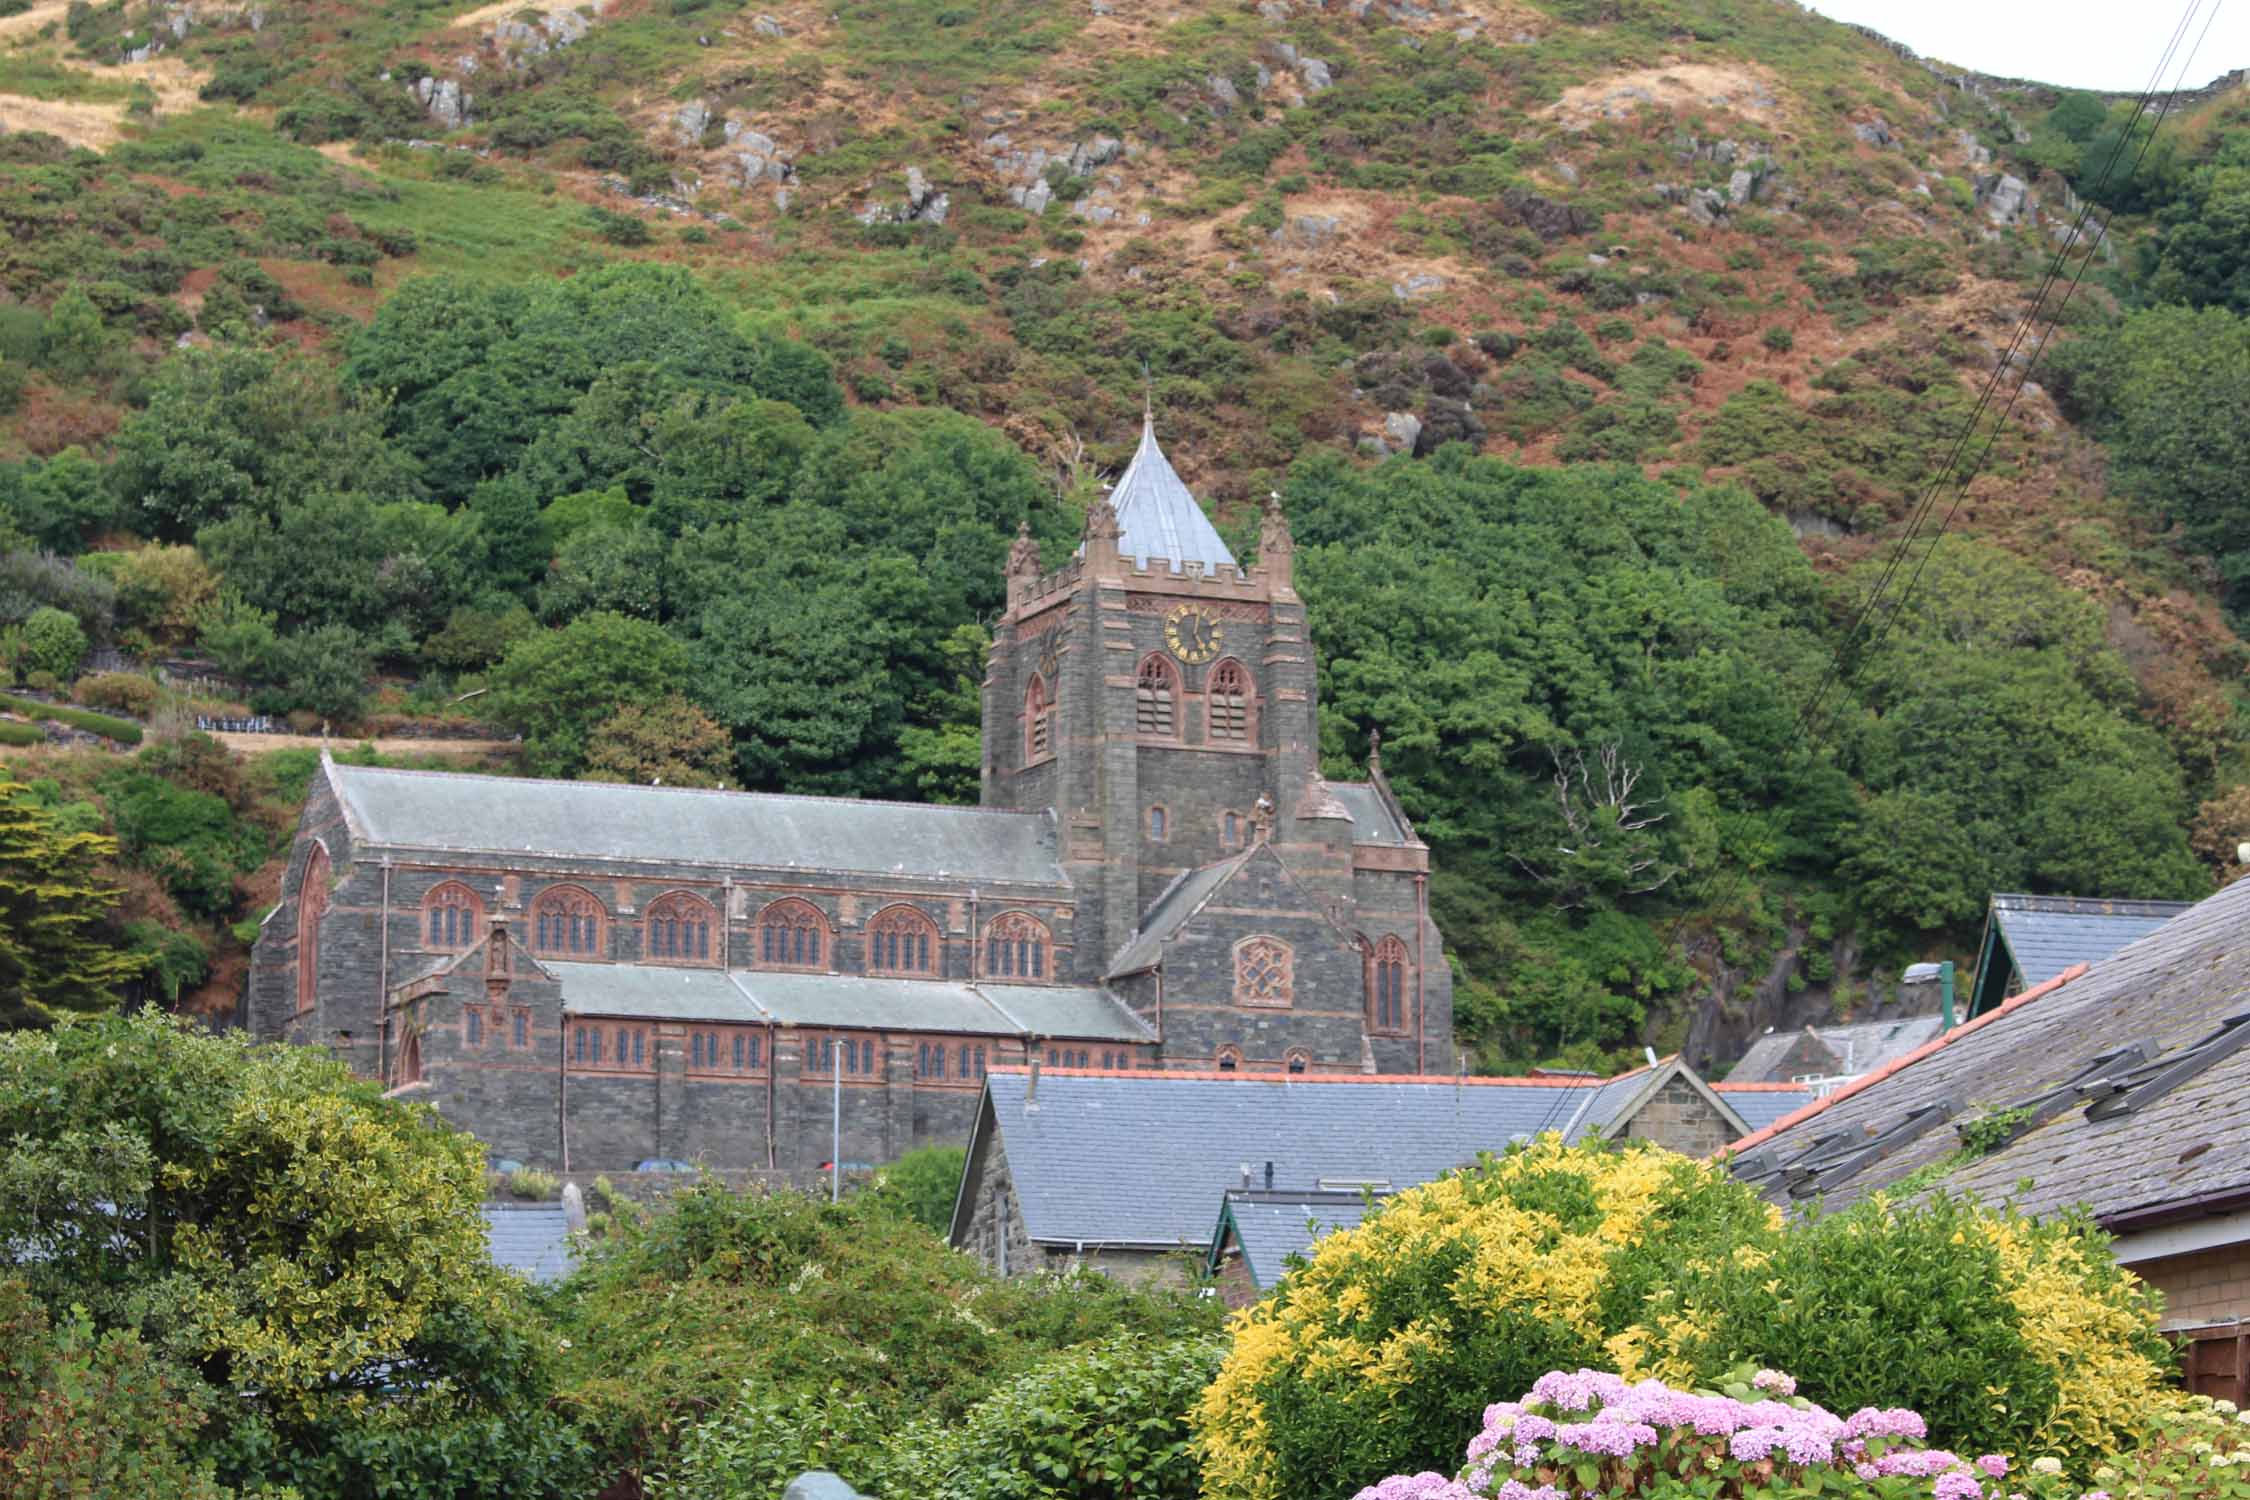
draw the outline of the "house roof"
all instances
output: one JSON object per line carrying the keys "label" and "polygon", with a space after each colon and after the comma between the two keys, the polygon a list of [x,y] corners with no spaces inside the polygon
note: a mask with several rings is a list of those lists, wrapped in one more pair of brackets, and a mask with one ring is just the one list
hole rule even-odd
{"label": "house roof", "polygon": [[2024,986],[2041,984],[2076,963],[2093,964],[2144,937],[2190,908],[2194,903],[2174,901],[2111,900],[2079,897],[1996,894],[1991,899],[1989,922],[1998,933]]}
{"label": "house roof", "polygon": [[1721,1082],[1712,1085],[1713,1090],[1740,1116],[1750,1132],[1761,1130],[1813,1101],[1816,1091],[1809,1085]]}
{"label": "house roof", "polygon": [[1387,804],[1380,790],[1371,783],[1323,782],[1327,793],[1346,809],[1354,825],[1353,839],[1354,843],[1401,847],[1417,842]]}
{"label": "house roof", "polygon": [[326,769],[353,834],[368,843],[387,847],[730,867],[839,870],[899,876],[1055,887],[1069,884],[1058,863],[1053,822],[1047,813],[361,767],[330,763]]}
{"label": "house roof", "polygon": [[1316,1239],[1336,1229],[1356,1227],[1371,1210],[1370,1195],[1361,1191],[1268,1191],[1252,1189],[1229,1189],[1223,1193],[1219,1223],[1213,1235],[1208,1266],[1215,1272],[1229,1237],[1242,1256],[1253,1285],[1261,1291],[1269,1289],[1285,1275],[1287,1257],[1307,1252]]}
{"label": "house roof", "polygon": [[1729,1079],[1744,1082],[1791,1082],[1783,1059],[1804,1032],[1810,1032],[1838,1057],[1837,1072],[1854,1075],[1874,1070],[1922,1045],[1942,1029],[1942,1016],[1933,1014],[1857,1023],[1806,1027],[1801,1031],[1778,1031],[1758,1038],[1730,1072]]}
{"label": "house roof", "polygon": [[1144,416],[1144,429],[1135,454],[1108,497],[1120,528],[1118,551],[1144,567],[1157,560],[1165,561],[1172,572],[1181,572],[1186,562],[1198,562],[1207,576],[1221,566],[1236,567],[1235,560],[1200,505],[1168,461],[1156,439],[1152,416]]}
{"label": "house roof", "polygon": [[830,1027],[1147,1042],[1154,1034],[1111,993],[1093,987],[993,983],[649,965],[558,962],[541,961],[562,985],[565,1008],[577,1014],[656,1019]]}
{"label": "house roof", "polygon": [[489,1251],[494,1263],[539,1284],[557,1281],[569,1272],[572,1260],[566,1211],[560,1204],[488,1205],[482,1205]]}
{"label": "house roof", "polygon": [[[2105,1221],[2145,1221],[2183,1204],[2250,1190],[2250,1051],[2199,1050],[2229,1018],[2250,1011],[2250,880],[2223,890],[2094,965],[2071,968],[1732,1147],[1732,1167],[1777,1201],[1851,1202],[1931,1164],[1951,1162],[1941,1181],[1950,1189],[2012,1199],[2027,1212],[2042,1213],[2084,1203]],[[1981,1156],[1961,1161],[1961,1124],[2021,1108],[2025,1130]],[[2169,1084],[2118,1094],[2190,1056],[2209,1065]]]}
{"label": "house roof", "polygon": [[1201,1249],[1210,1243],[1212,1198],[1272,1161],[1277,1188],[1306,1192],[1325,1179],[1408,1187],[1546,1130],[1588,1133],[1580,1109],[1609,1084],[1560,1079],[1501,1080],[1343,1075],[1136,1073],[1049,1069],[1039,1073],[1035,1097],[1025,1070],[990,1071],[974,1135],[996,1131],[1033,1241]]}

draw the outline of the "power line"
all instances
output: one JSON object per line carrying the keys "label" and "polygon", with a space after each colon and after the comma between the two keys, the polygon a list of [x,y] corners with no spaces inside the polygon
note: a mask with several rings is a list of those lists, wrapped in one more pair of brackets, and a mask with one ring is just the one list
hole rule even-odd
{"label": "power line", "polygon": [[[2042,279],[2041,283],[1941,466],[1925,490],[1881,575],[1854,616],[1821,682],[1800,709],[1795,732],[1798,739],[1817,744],[1830,725],[1819,714],[1832,688],[1848,689],[1863,662],[1871,658],[1917,586],[1931,550],[1956,517],[1968,487],[1981,470],[2071,295],[2075,292],[2107,232],[2107,219],[2098,235],[2089,239],[2084,232],[2100,195],[2140,125],[2203,1],[2191,0],[2134,108]],[[1920,556],[1904,590],[1862,643],[1859,639],[1917,541],[1948,478],[1970,444],[1997,391],[2043,311],[2046,323],[1975,461],[1961,475],[1953,504]],[[2218,10],[2216,0],[2153,124],[2142,140],[2130,172],[2137,173]],[[2074,249],[2084,242],[2086,253],[2060,300],[2047,312],[2047,299]]]}

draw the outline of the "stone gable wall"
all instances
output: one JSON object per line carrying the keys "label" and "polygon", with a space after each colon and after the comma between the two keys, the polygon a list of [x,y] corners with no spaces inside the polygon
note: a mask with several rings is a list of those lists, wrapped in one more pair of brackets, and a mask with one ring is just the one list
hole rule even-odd
{"label": "stone gable wall", "polygon": [[1689,1156],[1708,1157],[1733,1141],[1737,1136],[1721,1112],[1683,1077],[1674,1076],[1632,1117],[1623,1133],[1627,1138],[1647,1140]]}

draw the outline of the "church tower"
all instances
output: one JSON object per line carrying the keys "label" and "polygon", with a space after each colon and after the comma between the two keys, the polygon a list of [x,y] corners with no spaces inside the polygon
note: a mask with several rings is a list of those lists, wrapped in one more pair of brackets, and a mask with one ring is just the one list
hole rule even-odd
{"label": "church tower", "polygon": [[1341,907],[1351,900],[1351,817],[1318,783],[1315,672],[1303,605],[1292,585],[1293,545],[1278,503],[1268,503],[1255,564],[1238,563],[1166,457],[1148,419],[1137,452],[1105,501],[1093,507],[1077,554],[1058,568],[1046,570],[1028,530],[1019,535],[1009,558],[1006,609],[995,630],[984,687],[982,801],[989,806],[1051,809],[1057,819],[1063,862],[1077,889],[1075,965],[1079,980],[1097,982],[1159,896],[1180,876],[1271,841],[1320,899]]}

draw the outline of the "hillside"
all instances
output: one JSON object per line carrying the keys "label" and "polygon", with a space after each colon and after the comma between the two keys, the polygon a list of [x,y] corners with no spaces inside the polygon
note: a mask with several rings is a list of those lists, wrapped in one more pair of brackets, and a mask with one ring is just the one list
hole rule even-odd
{"label": "hillside", "polygon": [[[1914,594],[1809,737],[1795,720],[2006,344],[2122,117],[2109,102],[1928,67],[1867,35],[1765,0],[1031,0],[786,3],[147,5],[114,0],[1,18],[0,499],[20,536],[83,565],[10,564],[0,623],[55,605],[133,656],[200,649],[243,683],[243,705],[350,723],[370,708],[432,712],[479,688],[539,771],[636,775],[662,749],[673,776],[900,797],[974,793],[974,679],[1006,537],[1026,518],[1054,553],[1154,402],[1170,454],[1240,544],[1269,488],[1286,495],[1322,650],[1331,768],[1363,758],[1372,729],[1445,871],[1437,887],[1481,1064],[1679,1044],[1711,1062],[1772,1021],[1864,1005],[1903,958],[1968,953],[1990,888],[2173,897],[2207,890],[2250,829],[2249,544],[2228,503],[2236,455],[2169,440],[2250,403],[2249,280],[2224,230],[2240,202],[2240,87],[2200,97],[2136,178],[2099,184],[2120,219],[2063,322],[2071,349],[2026,388]],[[215,923],[260,915],[250,878]]]}

